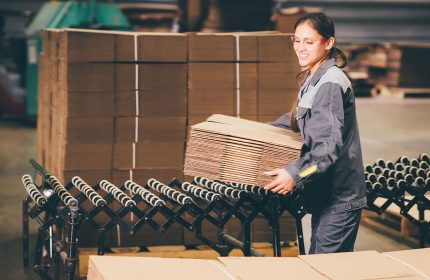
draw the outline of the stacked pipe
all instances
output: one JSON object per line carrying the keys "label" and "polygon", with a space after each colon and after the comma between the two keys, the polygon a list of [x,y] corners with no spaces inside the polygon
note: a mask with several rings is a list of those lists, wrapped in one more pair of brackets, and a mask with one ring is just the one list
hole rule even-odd
{"label": "stacked pipe", "polygon": [[406,156],[401,156],[395,161],[386,161],[379,159],[372,165],[365,165],[366,190],[368,203],[368,209],[376,212],[381,215],[390,205],[395,204],[399,210],[399,214],[406,218],[418,227],[419,231],[419,247],[426,247],[426,241],[430,226],[430,222],[426,217],[425,212],[430,210],[430,201],[427,193],[430,192],[430,155],[423,153],[416,158],[410,158]]}
{"label": "stacked pipe", "polygon": [[413,188],[430,188],[430,170],[429,166],[430,162],[429,154],[423,153],[416,158],[409,158],[405,156],[399,157],[395,162],[391,161],[384,161],[383,159],[379,159],[372,165],[369,164],[365,166],[365,170],[366,186],[369,191],[384,188],[393,191],[408,191],[412,192]]}

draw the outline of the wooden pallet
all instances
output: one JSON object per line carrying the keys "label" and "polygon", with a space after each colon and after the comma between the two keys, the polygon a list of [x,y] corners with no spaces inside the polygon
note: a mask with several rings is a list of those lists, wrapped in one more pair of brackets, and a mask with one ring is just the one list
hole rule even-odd
{"label": "wooden pallet", "polygon": [[[118,256],[151,257],[174,258],[206,259],[216,259],[220,255],[216,252],[205,245],[195,246],[195,249],[188,249],[184,246],[159,246],[147,247],[148,252],[140,252],[140,247],[120,248],[113,248],[111,252],[105,254],[105,255]],[[89,256],[98,254],[96,249],[79,249],[79,279],[85,279],[87,274],[88,268]],[[252,246],[260,252],[269,256],[273,256],[273,249],[271,245],[267,243],[254,243]],[[283,257],[294,257],[298,256],[298,246],[288,246],[281,249]],[[228,255],[233,256],[243,256],[242,251],[238,249],[235,249]]]}
{"label": "wooden pallet", "polygon": [[392,87],[388,87],[388,89],[391,94],[392,95],[405,98],[412,97],[426,98],[430,97],[430,88],[410,88]]}

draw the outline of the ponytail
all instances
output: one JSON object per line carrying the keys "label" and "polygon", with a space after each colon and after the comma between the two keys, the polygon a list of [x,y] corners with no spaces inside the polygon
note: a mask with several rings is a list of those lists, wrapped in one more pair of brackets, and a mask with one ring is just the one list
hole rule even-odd
{"label": "ponytail", "polygon": [[344,52],[339,48],[335,46],[333,46],[330,50],[328,54],[328,57],[331,58],[335,58],[336,62],[336,66],[340,68],[344,68],[347,64],[347,58]]}

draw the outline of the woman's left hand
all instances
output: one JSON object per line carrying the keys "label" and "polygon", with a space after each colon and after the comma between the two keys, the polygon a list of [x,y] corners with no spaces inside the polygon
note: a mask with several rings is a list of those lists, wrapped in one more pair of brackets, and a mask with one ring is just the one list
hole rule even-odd
{"label": "woman's left hand", "polygon": [[276,169],[265,173],[270,176],[277,176],[273,181],[264,187],[265,189],[270,190],[275,193],[282,194],[280,195],[286,194],[292,190],[295,184],[294,180],[293,179],[289,173],[284,169]]}

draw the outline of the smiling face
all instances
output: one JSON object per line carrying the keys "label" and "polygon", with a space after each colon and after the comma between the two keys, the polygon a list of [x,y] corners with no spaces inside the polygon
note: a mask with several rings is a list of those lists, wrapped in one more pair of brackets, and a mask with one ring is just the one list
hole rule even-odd
{"label": "smiling face", "polygon": [[293,41],[294,49],[298,58],[300,66],[305,67],[310,69],[312,74],[317,70],[319,66],[327,56],[327,52],[331,49],[334,43],[334,38],[332,37],[326,40],[318,33],[308,21],[306,21],[297,26],[295,33],[293,37]]}

